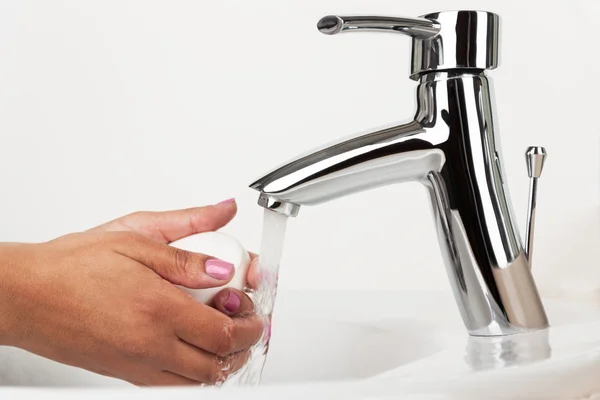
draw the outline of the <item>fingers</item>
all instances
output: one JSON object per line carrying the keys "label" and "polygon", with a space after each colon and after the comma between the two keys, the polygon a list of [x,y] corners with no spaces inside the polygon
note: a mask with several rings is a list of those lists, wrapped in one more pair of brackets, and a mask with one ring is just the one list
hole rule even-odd
{"label": "fingers", "polygon": [[196,233],[218,230],[231,221],[237,212],[237,206],[234,198],[215,205],[163,212],[136,212],[106,223],[91,230],[118,231],[133,231],[160,242],[167,244]]}
{"label": "fingers", "polygon": [[144,377],[144,381],[131,381],[134,385],[139,386],[188,386],[199,385],[203,383],[168,371],[161,371],[150,375],[152,376]]}
{"label": "fingers", "polygon": [[207,353],[184,342],[180,341],[176,345],[175,350],[168,356],[172,363],[166,368],[172,373],[194,381],[212,385],[226,380],[228,376],[239,370],[247,361],[251,352],[247,350],[224,357],[218,357],[213,354]]}
{"label": "fingers", "polygon": [[265,324],[262,318],[255,314],[251,314],[244,317],[231,318],[219,311],[197,302],[190,297],[182,308],[184,310],[173,317],[173,324],[177,336],[182,340],[194,346],[222,357],[248,349],[258,341],[262,335]]}
{"label": "fingers", "polygon": [[230,281],[235,273],[233,264],[202,254],[187,251],[154,241],[141,235],[129,232],[113,233],[114,247],[115,251],[140,263],[153,270],[160,276],[171,283],[194,289],[210,288],[222,286]]}
{"label": "fingers", "polygon": [[246,316],[254,312],[254,304],[250,298],[244,293],[235,289],[227,288],[217,293],[213,299],[213,306],[218,310],[231,317],[242,316]]}

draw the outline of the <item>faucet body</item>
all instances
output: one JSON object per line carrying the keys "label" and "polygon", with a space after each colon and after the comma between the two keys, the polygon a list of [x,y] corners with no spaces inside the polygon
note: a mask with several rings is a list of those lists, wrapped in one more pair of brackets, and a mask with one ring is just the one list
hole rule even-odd
{"label": "faucet body", "polygon": [[376,187],[410,181],[421,182],[429,192],[440,245],[450,283],[464,323],[469,333],[476,336],[505,335],[546,328],[548,322],[517,227],[503,170],[500,144],[495,130],[491,84],[483,68],[456,68],[452,69],[424,71],[418,75],[417,108],[413,121],[344,139],[293,160],[269,173],[250,186],[260,192],[259,205],[294,216],[299,206],[315,205]]}

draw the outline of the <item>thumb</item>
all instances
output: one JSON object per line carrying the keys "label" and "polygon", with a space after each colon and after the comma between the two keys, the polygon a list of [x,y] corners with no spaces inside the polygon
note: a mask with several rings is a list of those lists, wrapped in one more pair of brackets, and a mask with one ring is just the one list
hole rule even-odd
{"label": "thumb", "polygon": [[[216,294],[213,299],[213,307],[219,311],[232,318],[243,318],[255,314],[256,311],[254,303],[248,295],[236,289],[230,288],[226,288]],[[271,333],[271,314],[268,317],[263,319],[263,334],[266,335],[266,340],[269,340]]]}
{"label": "thumb", "polygon": [[231,317],[242,317],[252,313],[255,311],[254,304],[248,295],[238,290],[230,288],[226,288],[217,293],[213,298],[214,308]]}
{"label": "thumb", "polygon": [[226,261],[204,254],[187,251],[161,243],[138,234],[129,232],[114,232],[115,238],[114,250],[118,253],[136,261],[147,267],[166,280],[174,284],[193,289],[200,289],[218,287],[227,284],[233,277],[235,273],[234,265]]}

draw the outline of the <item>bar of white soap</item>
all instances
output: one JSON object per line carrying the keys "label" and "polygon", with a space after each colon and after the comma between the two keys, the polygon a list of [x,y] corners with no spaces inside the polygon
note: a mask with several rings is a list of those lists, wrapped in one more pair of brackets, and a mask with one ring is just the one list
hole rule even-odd
{"label": "bar of white soap", "polygon": [[191,295],[198,301],[207,305],[217,293],[225,288],[231,288],[243,290],[246,284],[246,277],[249,264],[251,260],[248,253],[237,240],[230,236],[219,232],[204,232],[189,236],[171,243],[171,246],[192,252],[200,253],[232,263],[235,269],[235,275],[229,283],[219,287],[204,289],[191,289],[180,286],[179,287]]}

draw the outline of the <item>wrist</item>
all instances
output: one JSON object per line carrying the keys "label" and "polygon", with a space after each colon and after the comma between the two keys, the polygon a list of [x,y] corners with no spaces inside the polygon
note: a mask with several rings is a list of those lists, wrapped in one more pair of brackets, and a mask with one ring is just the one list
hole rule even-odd
{"label": "wrist", "polygon": [[24,270],[27,266],[28,250],[29,245],[12,243],[0,243],[0,345],[7,345],[12,346],[16,345],[19,334],[17,330],[20,324],[22,317],[18,305],[17,298],[19,291],[20,282],[26,274]]}

